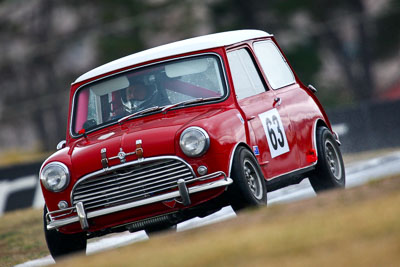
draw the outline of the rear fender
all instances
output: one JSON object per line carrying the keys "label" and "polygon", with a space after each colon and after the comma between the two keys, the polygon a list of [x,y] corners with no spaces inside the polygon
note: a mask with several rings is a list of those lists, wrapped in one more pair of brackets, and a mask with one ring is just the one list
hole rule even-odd
{"label": "rear fender", "polygon": [[[317,136],[317,129],[320,127],[325,127],[329,129],[332,133],[336,141],[339,146],[341,145],[341,143],[339,139],[339,135],[330,128],[325,121],[319,118],[314,122],[313,131],[313,139],[312,141],[313,147],[317,153],[318,153],[316,141]],[[318,154],[317,155],[318,157]]]}

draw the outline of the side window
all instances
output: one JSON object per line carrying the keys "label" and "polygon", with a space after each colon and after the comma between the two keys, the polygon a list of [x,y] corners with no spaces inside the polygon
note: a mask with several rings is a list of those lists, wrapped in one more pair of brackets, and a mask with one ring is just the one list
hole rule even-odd
{"label": "side window", "polygon": [[238,99],[242,99],[251,96],[264,92],[265,92],[265,87],[263,83],[251,57],[246,49],[240,49],[228,53],[228,59],[231,72],[236,93]]}
{"label": "side window", "polygon": [[282,55],[276,46],[272,41],[264,41],[262,42],[255,42],[254,47],[255,53],[259,61],[269,83],[273,89],[277,89],[294,83],[295,79],[293,74],[290,68]]}

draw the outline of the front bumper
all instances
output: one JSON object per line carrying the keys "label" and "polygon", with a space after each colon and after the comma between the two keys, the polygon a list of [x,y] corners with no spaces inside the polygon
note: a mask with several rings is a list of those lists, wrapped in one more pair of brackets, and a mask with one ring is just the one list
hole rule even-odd
{"label": "front bumper", "polygon": [[[206,180],[213,179],[213,181],[198,185],[187,187],[183,180],[178,181],[177,186],[178,186],[178,190],[140,200],[120,205],[93,211],[86,212],[83,203],[79,202],[73,207],[66,209],[50,212],[46,214],[47,228],[49,230],[57,229],[64,226],[79,222],[81,226],[82,230],[86,230],[90,227],[88,219],[94,218],[118,212],[155,203],[178,198],[180,202],[186,206],[191,205],[190,194],[192,194],[220,187],[226,187],[234,182],[231,178],[227,177],[225,173],[221,171],[207,175],[203,176],[202,175],[201,180]],[[64,213],[69,211],[78,214],[62,219],[55,220],[52,216],[60,213]],[[218,180],[214,180],[219,177],[221,178]]]}

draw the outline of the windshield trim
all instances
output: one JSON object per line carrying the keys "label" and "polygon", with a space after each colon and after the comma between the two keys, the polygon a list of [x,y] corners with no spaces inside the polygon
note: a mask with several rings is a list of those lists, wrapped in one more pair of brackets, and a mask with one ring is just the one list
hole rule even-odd
{"label": "windshield trim", "polygon": [[[74,138],[78,138],[83,136],[83,134],[74,133],[73,128],[76,101],[77,93],[81,91],[85,87],[91,84],[111,77],[135,70],[151,66],[173,61],[195,57],[210,55],[216,56],[221,64],[222,77],[222,81],[224,84],[226,89],[226,93],[219,99],[215,101],[211,101],[195,103],[192,105],[186,107],[188,107],[200,105],[211,104],[222,102],[226,100],[230,95],[230,89],[227,77],[226,68],[223,60],[221,55],[215,52],[206,52],[204,53],[195,54],[191,55],[183,56],[155,62],[147,64],[140,66],[130,68],[125,70],[110,74],[83,84],[76,89],[73,96],[70,116],[69,119],[69,131],[70,137]],[[85,135],[108,127],[113,125],[118,124],[118,120],[114,121],[110,121],[110,122],[95,128],[85,131]],[[148,116],[159,112],[155,111],[138,117]]]}

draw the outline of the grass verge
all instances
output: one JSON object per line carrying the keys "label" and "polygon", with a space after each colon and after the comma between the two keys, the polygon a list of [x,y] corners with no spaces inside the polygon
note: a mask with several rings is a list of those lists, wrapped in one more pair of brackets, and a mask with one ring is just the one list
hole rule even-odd
{"label": "grass verge", "polygon": [[32,209],[26,209],[7,213],[0,217],[0,266],[10,266],[30,260],[45,256],[49,254],[45,241],[43,233],[42,214],[42,210]]}
{"label": "grass verge", "polygon": [[[396,266],[400,261],[400,175],[347,190],[329,192],[314,198],[290,204],[275,205],[267,208],[253,209],[242,212],[237,218],[200,228],[179,233],[167,233],[158,235],[147,241],[89,256],[76,256],[60,262],[60,266],[86,267],[91,266],[267,266]],[[0,218],[0,266],[9,266],[29,260],[48,255],[42,232],[41,211],[35,210],[25,210],[7,214]]]}
{"label": "grass verge", "polygon": [[0,167],[4,167],[21,164],[33,162],[40,162],[44,160],[46,158],[51,155],[52,152],[39,152],[39,149],[26,150],[10,149],[11,150],[2,151],[0,154]]}
{"label": "grass verge", "polygon": [[181,233],[169,233],[157,236],[151,240],[95,255],[72,258],[62,262],[60,266],[126,266],[132,264],[136,266],[394,266],[400,262],[400,178],[393,178],[344,191],[330,192],[319,197],[296,203],[246,211],[242,213],[235,219]]}

